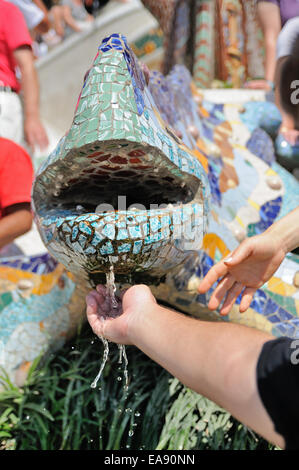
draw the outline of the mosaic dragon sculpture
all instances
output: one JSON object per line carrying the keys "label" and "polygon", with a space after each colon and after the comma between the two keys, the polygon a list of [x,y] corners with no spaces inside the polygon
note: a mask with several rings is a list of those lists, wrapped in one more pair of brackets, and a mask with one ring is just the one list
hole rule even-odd
{"label": "mosaic dragon sculpture", "polygon": [[[260,233],[299,204],[299,184],[293,177],[275,162],[272,140],[262,129],[250,129],[242,120],[239,105],[218,105],[205,101],[194,85],[189,72],[184,66],[176,66],[167,77],[152,71],[147,78],[123,36],[114,34],[102,41],[92,67],[86,75],[71,128],[38,171],[33,189],[33,205],[36,221],[43,241],[50,253],[58,262],[49,263],[48,282],[60,279],[53,297],[38,307],[35,295],[36,307],[18,318],[18,310],[14,310],[15,325],[10,326],[12,302],[17,300],[19,310],[26,295],[19,299],[12,293],[0,315],[0,325],[7,332],[5,337],[0,329],[5,354],[14,347],[22,360],[4,363],[12,377],[38,354],[30,349],[30,360],[22,343],[16,346],[17,332],[26,329],[27,339],[36,345],[36,338],[48,324],[48,336],[43,334],[44,345],[36,348],[41,352],[46,345],[59,343],[82,318],[80,306],[68,310],[68,303],[84,302],[84,292],[98,282],[105,282],[112,265],[118,286],[142,281],[148,283],[158,299],[181,311],[208,319],[220,319],[219,314],[206,309],[211,291],[204,295],[197,294],[198,282],[212,265],[235,248],[245,237]],[[265,330],[277,336],[284,335],[299,338],[298,256],[290,252],[273,278],[256,292],[250,308],[243,316],[238,313],[238,299],[227,319]],[[49,302],[60,302],[57,315]],[[56,317],[60,317],[60,329],[55,327]],[[118,196],[127,196],[119,204]]]}

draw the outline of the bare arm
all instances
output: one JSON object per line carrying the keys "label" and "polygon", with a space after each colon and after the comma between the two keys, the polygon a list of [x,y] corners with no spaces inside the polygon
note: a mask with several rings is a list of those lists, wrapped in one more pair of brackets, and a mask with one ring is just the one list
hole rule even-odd
{"label": "bare arm", "polygon": [[270,335],[241,325],[219,322],[206,322],[194,319],[159,306],[146,286],[133,286],[124,295],[122,304],[124,313],[115,319],[101,319],[101,315],[108,309],[107,294],[102,286],[98,286],[97,292],[93,291],[87,298],[87,310],[88,320],[95,333],[117,343],[133,344],[171,373],[187,386],[217,403],[242,422],[270,441],[281,447],[285,446],[283,438],[274,431],[273,424],[260,399],[257,387],[256,374],[257,361],[263,344],[272,338]]}
{"label": "bare arm", "polygon": [[32,51],[29,46],[22,46],[14,51],[14,56],[21,72],[21,82],[24,98],[24,132],[27,143],[34,149],[36,145],[43,149],[48,146],[48,138],[40,119],[39,108],[39,85],[38,78],[34,63],[34,59]]}
{"label": "bare arm", "polygon": [[281,30],[281,24],[280,11],[278,6],[269,2],[259,2],[257,6],[257,12],[264,36],[265,48],[265,79],[274,82],[275,71],[276,63],[276,44],[278,36]]}
{"label": "bare arm", "polygon": [[0,219],[0,249],[6,245],[13,242],[15,238],[22,235],[30,230],[32,225],[32,217],[29,203],[21,203],[10,206],[5,209],[3,218]]}

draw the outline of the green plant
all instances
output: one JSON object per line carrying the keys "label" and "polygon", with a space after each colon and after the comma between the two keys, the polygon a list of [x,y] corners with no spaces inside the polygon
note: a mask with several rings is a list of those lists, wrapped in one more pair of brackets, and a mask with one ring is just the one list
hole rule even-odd
{"label": "green plant", "polygon": [[246,449],[270,448],[268,444],[257,437],[215,404],[186,388],[159,366],[134,347],[127,347],[129,382],[128,391],[124,387],[123,365],[118,363],[119,357],[118,347],[111,344],[109,358],[96,390],[90,386],[100,367],[103,348],[100,340],[92,336],[89,326],[85,325],[75,338],[56,353],[35,361],[31,368],[26,384],[21,388],[15,387],[4,372],[0,379],[5,388],[0,394],[0,449],[33,450],[65,450],[172,449]]}

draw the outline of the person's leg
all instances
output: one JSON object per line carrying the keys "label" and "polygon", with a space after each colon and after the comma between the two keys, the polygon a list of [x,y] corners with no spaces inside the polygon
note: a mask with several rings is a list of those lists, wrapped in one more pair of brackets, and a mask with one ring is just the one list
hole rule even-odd
{"label": "person's leg", "polygon": [[76,32],[80,32],[81,30],[77,23],[73,17],[72,14],[70,7],[66,5],[62,6],[63,10],[63,17],[65,22],[70,28]]}
{"label": "person's leg", "polygon": [[254,80],[247,83],[245,87],[253,89],[260,89],[271,90],[274,80],[276,61],[276,45],[277,39],[281,30],[281,24],[280,11],[277,5],[267,2],[258,2],[257,9],[257,13],[259,21],[260,22],[264,37],[265,51],[265,78],[262,80]]}
{"label": "person's leg", "polygon": [[52,18],[53,22],[53,26],[58,36],[63,37],[64,35],[64,26],[63,13],[63,9],[60,5],[56,5],[51,8],[50,13],[50,17]]}

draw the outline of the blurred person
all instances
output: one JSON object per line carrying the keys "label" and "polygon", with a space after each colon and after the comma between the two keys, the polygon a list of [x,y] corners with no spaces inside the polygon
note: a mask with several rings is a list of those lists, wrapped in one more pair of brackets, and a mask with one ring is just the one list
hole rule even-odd
{"label": "blurred person", "polygon": [[8,0],[12,3],[17,6],[22,13],[24,17],[27,26],[33,38],[35,37],[35,34],[43,34],[47,32],[50,27],[50,23],[48,18],[47,11],[44,5],[41,0]]}
{"label": "blurred person", "polygon": [[[109,3],[110,0],[84,0],[84,5],[88,13],[94,15],[92,16],[96,16],[100,9]],[[114,0],[117,2],[124,3],[128,3],[132,0]]]}
{"label": "blurred person", "polygon": [[33,167],[30,157],[24,149],[12,141],[4,138],[0,137],[0,256],[6,256],[16,254],[16,247],[10,244],[18,237],[24,234],[30,230],[32,225],[32,217],[30,205],[31,197],[31,190],[33,179]]}
{"label": "blurred person", "polygon": [[110,1],[108,0],[84,0],[84,5],[88,13],[94,15],[92,16],[96,16],[100,9],[104,6]]}
{"label": "blurred person", "polygon": [[245,85],[249,88],[258,89],[273,90],[276,66],[276,50],[278,37],[282,29],[290,19],[294,18],[299,16],[299,2],[296,0],[257,0],[257,14],[263,32],[265,48],[265,78],[261,80],[252,80]]}
{"label": "blurred person", "polygon": [[[41,122],[39,112],[39,87],[38,78],[34,63],[34,58],[31,46],[32,41],[23,16],[19,9],[14,5],[4,0],[0,0],[0,136],[10,139],[21,145],[23,144],[23,137],[25,137],[26,142],[33,152],[37,145],[41,149],[45,149],[48,145],[48,138],[45,130]],[[18,66],[21,74],[21,83],[19,83],[16,74],[16,66]],[[23,98],[23,108],[19,95],[22,88]]]}
{"label": "blurred person", "polygon": [[48,17],[48,13],[42,1],[43,0],[8,0],[19,8],[23,15],[33,41],[32,46],[34,57],[37,58],[44,55],[48,52],[48,48],[47,44],[43,41],[42,37],[44,34],[48,34],[51,24]]}
{"label": "blurred person", "polygon": [[69,8],[71,15],[74,19],[80,31],[89,28],[94,20],[94,17],[90,14],[88,13],[82,0],[62,0],[62,6],[65,7]]}
{"label": "blurred person", "polygon": [[244,85],[249,88],[271,90],[275,90],[275,102],[281,114],[282,121],[276,142],[276,150],[279,155],[289,156],[288,163],[293,166],[292,159],[298,158],[299,152],[299,123],[298,106],[292,102],[291,97],[293,91],[292,87],[292,83],[299,79],[299,47],[295,45],[299,40],[299,1],[295,0],[258,0],[257,10],[259,19],[264,33],[266,58],[265,56],[265,80],[254,80]]}
{"label": "blurred person", "polygon": [[[299,432],[297,424],[299,419],[299,341],[285,337],[275,338],[270,334],[242,325],[225,322],[212,322],[195,319],[158,305],[149,288],[141,285],[131,287],[117,298],[117,308],[113,304],[106,287],[100,285],[86,297],[88,321],[95,334],[116,343],[134,345],[180,380],[184,385],[212,400],[269,441],[282,448],[299,450]],[[273,275],[287,253],[299,246],[299,207],[268,228],[263,234],[244,240],[236,250],[223,260],[213,266],[202,281],[198,291],[203,293],[214,287],[216,281],[221,280],[210,299],[209,308],[215,309],[224,301],[221,311],[223,315],[227,314],[238,296],[242,293],[240,311],[245,311],[249,306],[254,292]]]}
{"label": "blurred person", "polygon": [[[56,1],[52,0],[43,0],[43,4],[44,3],[49,13],[49,17],[56,35],[62,39],[69,35],[72,31],[77,32],[81,32],[83,28],[80,25],[73,16],[71,8],[69,4],[63,4],[63,2]],[[51,40],[49,33],[45,37],[45,41]],[[86,9],[85,11],[86,15],[90,16],[93,21],[93,17],[87,13]],[[51,31],[52,37],[53,35],[53,31]]]}
{"label": "blurred person", "polygon": [[[276,103],[282,115],[282,123],[279,132],[292,146],[299,146],[299,94],[295,89],[299,90],[299,16],[298,16],[286,22],[278,38],[277,45],[277,60],[275,80],[275,89]],[[299,148],[298,155],[299,157]]]}

